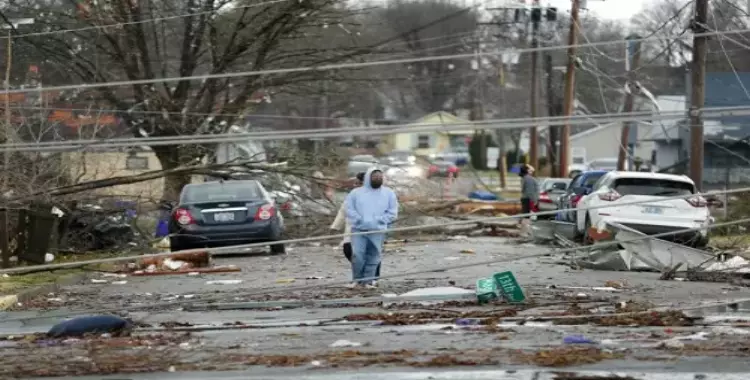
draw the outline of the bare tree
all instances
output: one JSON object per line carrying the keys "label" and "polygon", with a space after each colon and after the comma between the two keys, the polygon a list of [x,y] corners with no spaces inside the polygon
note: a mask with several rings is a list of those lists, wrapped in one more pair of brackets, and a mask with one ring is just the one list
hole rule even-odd
{"label": "bare tree", "polygon": [[[344,26],[354,13],[338,0],[269,1],[253,0],[234,1],[226,0],[153,0],[47,1],[45,12],[37,12],[39,0],[23,0],[7,6],[5,14],[13,17],[34,15],[37,35],[24,37],[19,41],[35,48],[38,56],[68,71],[70,81],[95,82],[154,80],[161,78],[285,68],[336,62],[352,57],[349,47],[338,43],[352,43],[347,39],[332,40],[326,48],[305,43],[330,26]],[[136,84],[120,87],[104,87],[96,92],[101,104],[116,109],[130,133],[136,136],[166,136],[223,133],[235,123],[242,123],[252,104],[249,100],[259,91],[282,91],[290,85],[319,78],[320,73],[309,71],[300,73],[240,76],[226,79],[182,80],[170,83]],[[154,147],[163,170],[172,169],[211,153],[209,149],[192,146]],[[176,172],[165,179],[164,198],[174,199],[191,177]]]}

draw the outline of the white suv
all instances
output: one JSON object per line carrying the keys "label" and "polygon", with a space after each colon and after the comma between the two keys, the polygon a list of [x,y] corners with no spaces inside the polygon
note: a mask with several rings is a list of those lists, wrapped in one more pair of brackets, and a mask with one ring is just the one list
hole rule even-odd
{"label": "white suv", "polygon": [[[606,174],[595,184],[591,193],[583,197],[578,204],[576,231],[584,237],[584,242],[590,244],[592,240],[588,238],[589,226],[599,227],[602,221],[610,221],[619,223],[649,235],[672,232],[687,229],[700,229],[695,231],[678,233],[660,238],[701,247],[708,243],[708,227],[712,221],[706,200],[697,193],[695,183],[688,176],[645,172],[618,172],[614,171]],[[684,199],[665,199],[682,195],[689,196]],[[644,203],[629,204],[640,201]]]}

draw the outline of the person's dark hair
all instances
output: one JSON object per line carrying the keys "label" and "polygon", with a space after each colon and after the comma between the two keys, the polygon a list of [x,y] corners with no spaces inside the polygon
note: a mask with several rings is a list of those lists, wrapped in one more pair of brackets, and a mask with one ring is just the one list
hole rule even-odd
{"label": "person's dark hair", "polygon": [[528,167],[524,164],[523,166],[522,164],[519,170],[519,176],[526,176],[524,175],[528,174]]}
{"label": "person's dark hair", "polygon": [[364,182],[365,172],[360,172],[356,174],[356,179],[361,182]]}

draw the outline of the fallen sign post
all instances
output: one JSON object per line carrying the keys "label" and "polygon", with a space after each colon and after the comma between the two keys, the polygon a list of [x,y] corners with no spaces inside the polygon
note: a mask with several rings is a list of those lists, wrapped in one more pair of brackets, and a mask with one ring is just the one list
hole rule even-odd
{"label": "fallen sign post", "polygon": [[526,299],[524,292],[512,272],[507,271],[492,275],[497,288],[501,291],[504,298],[510,303],[523,303]]}
{"label": "fallen sign post", "polygon": [[476,285],[476,296],[479,303],[482,304],[487,303],[498,298],[497,285],[496,281],[492,278],[482,278],[477,280]]}

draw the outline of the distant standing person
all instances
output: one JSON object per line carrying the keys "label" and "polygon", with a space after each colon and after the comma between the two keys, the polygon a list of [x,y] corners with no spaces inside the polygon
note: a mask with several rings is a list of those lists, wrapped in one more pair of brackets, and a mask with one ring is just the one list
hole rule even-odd
{"label": "distant standing person", "polygon": [[522,166],[519,174],[521,177],[521,213],[525,215],[521,220],[521,224],[525,226],[529,224],[529,218],[528,214],[535,210],[539,197],[539,185],[533,176],[534,168],[529,165]]}
{"label": "distant standing person", "polygon": [[[346,217],[346,203],[343,203],[340,208],[335,219],[329,229],[338,231],[343,229],[346,232],[342,242],[343,252],[346,259],[352,264],[352,260],[351,229],[351,225]],[[356,175],[356,188],[361,187],[363,184],[365,173],[361,172]],[[378,278],[380,275],[380,264],[379,263],[375,274]]]}
{"label": "distant standing person", "polygon": [[383,185],[384,178],[381,170],[371,167],[365,174],[362,187],[356,189],[349,193],[346,199],[346,216],[352,227],[351,232],[372,232],[368,234],[351,236],[352,252],[352,286],[362,285],[374,288],[377,269],[381,262],[381,255],[386,236],[386,230],[397,219],[399,206],[396,194],[389,188]]}

